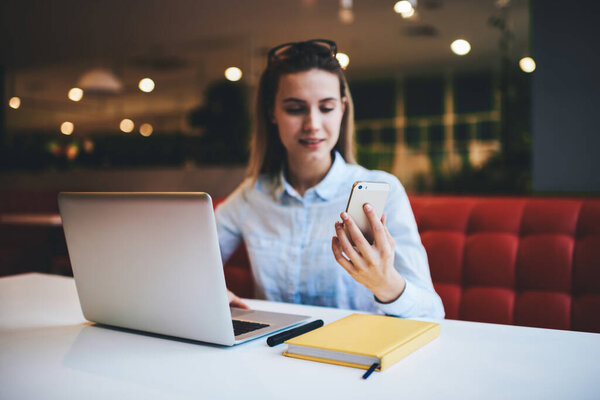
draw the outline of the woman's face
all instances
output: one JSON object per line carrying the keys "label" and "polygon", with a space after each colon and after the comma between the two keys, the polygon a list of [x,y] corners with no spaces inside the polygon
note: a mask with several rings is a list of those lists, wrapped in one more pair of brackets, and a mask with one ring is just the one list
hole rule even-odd
{"label": "woman's face", "polygon": [[330,153],[338,141],[342,118],[346,105],[346,99],[340,97],[340,83],[336,74],[317,69],[313,69],[304,72],[281,75],[275,99],[272,122],[277,125],[281,141],[287,152],[288,159],[306,162],[331,160]]}

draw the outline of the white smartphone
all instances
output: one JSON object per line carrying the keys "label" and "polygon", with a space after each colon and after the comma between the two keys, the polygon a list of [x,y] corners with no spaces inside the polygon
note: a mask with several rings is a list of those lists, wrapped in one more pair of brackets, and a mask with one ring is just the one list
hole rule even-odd
{"label": "white smartphone", "polygon": [[346,208],[346,212],[351,216],[358,226],[361,231],[369,241],[373,241],[373,236],[369,221],[363,209],[364,204],[368,203],[372,205],[379,219],[381,218],[390,190],[390,184],[383,182],[378,182],[357,181],[353,185]]}

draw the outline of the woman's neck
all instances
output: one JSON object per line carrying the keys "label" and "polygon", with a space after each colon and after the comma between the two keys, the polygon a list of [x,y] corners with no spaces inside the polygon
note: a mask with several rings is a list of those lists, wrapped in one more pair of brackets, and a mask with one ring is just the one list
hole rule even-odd
{"label": "woman's neck", "polygon": [[293,188],[297,191],[300,196],[304,196],[307,190],[319,184],[326,176],[333,162],[331,156],[324,159],[308,160],[292,160],[288,156],[286,174],[286,178]]}

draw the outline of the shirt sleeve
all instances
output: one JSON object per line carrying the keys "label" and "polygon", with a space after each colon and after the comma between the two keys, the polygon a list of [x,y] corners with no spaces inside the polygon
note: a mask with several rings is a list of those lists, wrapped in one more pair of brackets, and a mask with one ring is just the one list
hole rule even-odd
{"label": "shirt sleeve", "polygon": [[243,221],[242,217],[246,205],[244,193],[244,182],[238,188],[227,197],[227,199],[218,205],[215,212],[216,225],[222,261],[225,263],[236,249],[242,243],[243,239],[239,221]]}
{"label": "shirt sleeve", "polygon": [[391,189],[387,204],[384,212],[387,216],[387,227],[396,243],[394,263],[395,268],[402,276],[407,284],[400,297],[391,303],[382,303],[374,298],[375,303],[379,310],[386,314],[409,318],[414,317],[425,317],[439,319],[443,319],[445,315],[443,304],[439,296],[434,289],[429,268],[426,252],[421,242],[415,219],[406,193],[403,187],[394,176],[391,183]]}

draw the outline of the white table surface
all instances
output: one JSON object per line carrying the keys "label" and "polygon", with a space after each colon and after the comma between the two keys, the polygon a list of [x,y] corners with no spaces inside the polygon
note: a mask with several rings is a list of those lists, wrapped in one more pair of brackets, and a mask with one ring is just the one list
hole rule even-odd
{"label": "white table surface", "polygon": [[[0,399],[295,399],[403,399],[442,398],[600,399],[600,334],[574,332],[447,320],[441,321],[442,331],[440,337],[381,373],[375,373],[366,381],[361,379],[363,370],[290,358],[281,355],[286,345],[269,348],[263,338],[230,348],[139,334],[99,327],[83,320],[73,279],[37,273],[0,278]],[[311,315],[328,323],[347,315],[351,311],[251,300],[247,301],[253,308],[276,311],[294,312]]]}

